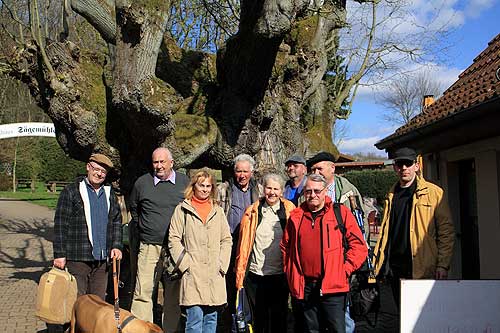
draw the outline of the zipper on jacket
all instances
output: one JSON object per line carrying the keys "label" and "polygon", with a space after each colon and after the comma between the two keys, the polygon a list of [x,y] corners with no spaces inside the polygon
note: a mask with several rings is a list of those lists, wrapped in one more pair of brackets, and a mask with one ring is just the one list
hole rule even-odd
{"label": "zipper on jacket", "polygon": [[327,240],[328,248],[332,247],[330,245],[330,239],[329,235],[330,236],[329,226],[330,225],[326,224],[327,230]]}

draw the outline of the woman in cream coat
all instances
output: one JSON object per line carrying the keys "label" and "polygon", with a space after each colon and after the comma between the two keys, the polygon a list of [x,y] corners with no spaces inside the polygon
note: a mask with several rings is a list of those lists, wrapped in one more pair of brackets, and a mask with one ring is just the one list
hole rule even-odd
{"label": "woman in cream coat", "polygon": [[193,175],[189,184],[185,191],[185,200],[176,207],[170,225],[168,241],[168,248],[173,258],[180,258],[183,251],[186,251],[179,266],[182,276],[179,299],[182,312],[186,317],[186,325],[185,332],[200,332],[207,333],[216,331],[217,321],[217,309],[226,303],[225,275],[228,269],[231,251],[232,239],[226,217],[222,209],[215,203],[216,189],[214,177],[206,167]]}

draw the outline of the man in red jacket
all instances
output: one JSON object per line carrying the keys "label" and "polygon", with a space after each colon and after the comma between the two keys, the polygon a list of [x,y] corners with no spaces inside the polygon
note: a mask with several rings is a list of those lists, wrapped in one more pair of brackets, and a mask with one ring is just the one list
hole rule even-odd
{"label": "man in red jacket", "polygon": [[284,267],[293,301],[298,310],[295,314],[303,317],[295,320],[302,320],[304,327],[304,332],[338,332],[345,332],[345,317],[346,297],[349,290],[348,279],[352,272],[359,268],[367,257],[367,250],[363,237],[354,217],[346,207],[341,205],[341,212],[346,230],[348,248],[345,252],[342,243],[343,236],[336,220],[332,201],[326,194],[326,181],[323,176],[316,174],[307,175],[307,179],[303,192],[306,200],[302,205],[291,212],[280,246],[283,254]]}

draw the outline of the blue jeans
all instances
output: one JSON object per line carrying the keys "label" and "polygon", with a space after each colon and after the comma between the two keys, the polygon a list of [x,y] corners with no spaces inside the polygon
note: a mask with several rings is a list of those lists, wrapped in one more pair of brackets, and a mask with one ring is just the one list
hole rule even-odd
{"label": "blue jeans", "polygon": [[182,307],[182,312],[186,315],[186,320],[185,333],[215,333],[217,325],[217,307],[211,306],[188,306],[186,307]]}
{"label": "blue jeans", "polygon": [[349,308],[350,304],[351,303],[347,302],[345,315],[346,333],[354,333],[355,328],[355,324],[354,320],[350,317],[350,310]]}

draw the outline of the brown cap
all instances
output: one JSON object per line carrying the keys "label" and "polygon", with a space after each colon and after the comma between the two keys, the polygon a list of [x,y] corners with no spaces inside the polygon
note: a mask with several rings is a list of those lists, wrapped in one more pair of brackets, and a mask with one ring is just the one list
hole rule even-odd
{"label": "brown cap", "polygon": [[113,164],[111,160],[105,155],[96,153],[97,154],[92,154],[89,159],[89,162],[94,162],[99,164],[109,169],[113,168]]}

